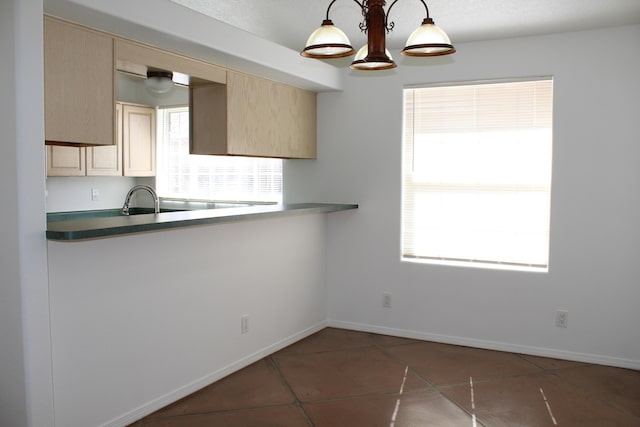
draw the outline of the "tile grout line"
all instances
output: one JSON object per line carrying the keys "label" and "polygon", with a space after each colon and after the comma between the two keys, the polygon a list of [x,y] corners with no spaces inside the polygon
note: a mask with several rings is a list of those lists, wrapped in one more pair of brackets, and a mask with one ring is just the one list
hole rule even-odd
{"label": "tile grout line", "polygon": [[[267,408],[281,408],[292,404],[266,404],[268,405],[246,407],[242,408],[230,409],[210,410],[198,412],[194,412],[163,416],[145,417],[127,426],[128,427],[139,427],[147,423],[144,421],[165,420],[174,420],[183,419],[191,417],[213,415],[224,415],[232,413],[243,413],[255,411]],[[135,423],[140,423],[140,426],[139,426]]]}
{"label": "tile grout line", "polygon": [[[430,389],[436,390],[437,389],[436,385],[427,379],[422,376],[417,372],[406,362],[395,355],[388,352],[385,347],[374,343],[374,347],[381,351],[384,354],[389,357],[396,362],[404,366],[407,366],[410,372],[419,378],[423,381],[428,385]],[[393,345],[389,347],[394,347]]]}
{"label": "tile grout line", "polygon": [[302,413],[307,422],[310,427],[314,427],[315,425],[309,416],[306,412],[302,403],[285,377],[281,371],[279,366],[273,357],[273,354],[266,357],[272,365],[278,374],[278,375],[283,383],[287,388],[293,397],[294,397],[296,408],[297,406]]}
{"label": "tile grout line", "polygon": [[[433,383],[426,378],[421,375],[412,368],[409,364],[398,357],[385,351],[385,347],[377,344],[374,345],[385,354],[397,362],[407,366],[410,371],[419,378],[428,384],[431,389],[439,394],[443,398],[448,401],[467,414],[471,417],[474,422],[474,427],[478,426],[477,425],[475,416],[467,411],[463,406],[459,404],[455,401],[451,399],[440,390],[439,386]],[[481,425],[486,425],[481,422]],[[391,347],[396,347],[394,346],[388,346]]]}
{"label": "tile grout line", "polygon": [[588,364],[581,366],[573,367],[553,370],[548,372],[566,385],[580,392],[585,397],[596,400],[620,412],[640,420],[640,415],[636,414],[621,406],[614,401],[591,393],[585,388],[580,386],[570,379],[559,375],[560,371],[578,369],[594,365]]}

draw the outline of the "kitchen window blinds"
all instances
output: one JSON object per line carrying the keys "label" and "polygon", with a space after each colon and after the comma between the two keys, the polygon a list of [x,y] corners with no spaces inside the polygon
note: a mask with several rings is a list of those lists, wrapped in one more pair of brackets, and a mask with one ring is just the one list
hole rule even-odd
{"label": "kitchen window blinds", "polygon": [[196,200],[275,202],[282,202],[282,159],[194,155],[189,155],[189,113],[187,107],[160,109],[158,115],[158,169],[156,180],[158,194],[163,197]]}

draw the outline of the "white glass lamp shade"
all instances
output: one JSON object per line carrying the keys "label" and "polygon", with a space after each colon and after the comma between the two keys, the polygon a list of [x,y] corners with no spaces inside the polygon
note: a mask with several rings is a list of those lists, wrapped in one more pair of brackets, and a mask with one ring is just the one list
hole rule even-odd
{"label": "white glass lamp shade", "polygon": [[388,49],[385,49],[385,53],[387,57],[387,60],[383,60],[367,61],[366,58],[368,54],[368,44],[366,44],[359,49],[354,58],[354,60],[350,66],[352,69],[369,71],[378,70],[392,69],[397,67]]}
{"label": "white glass lamp shade", "polygon": [[174,73],[163,71],[148,71],[147,74],[147,78],[145,82],[147,89],[155,93],[164,93],[168,92],[173,88],[174,84],[172,78]]}
{"label": "white glass lamp shade", "polygon": [[435,56],[451,54],[455,52],[455,48],[452,46],[449,38],[443,30],[436,26],[431,18],[425,18],[422,23],[409,37],[405,47],[402,51],[402,54],[408,56]]}
{"label": "white glass lamp shade", "polygon": [[351,45],[349,39],[343,31],[333,25],[332,20],[324,20],[321,26],[314,31],[307,40],[306,46],[301,53],[302,56],[319,59],[340,58],[352,55],[355,51]]}

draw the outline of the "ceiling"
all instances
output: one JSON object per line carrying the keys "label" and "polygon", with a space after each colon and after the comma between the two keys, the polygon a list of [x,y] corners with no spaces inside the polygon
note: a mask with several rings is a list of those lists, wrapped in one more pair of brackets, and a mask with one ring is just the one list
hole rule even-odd
{"label": "ceiling", "polygon": [[[640,23],[640,0],[426,0],[430,13],[436,24],[446,31],[454,44],[464,42],[583,30]],[[320,25],[325,16],[330,0],[168,0],[175,3],[297,51],[301,50],[312,31]],[[425,15],[424,7],[419,0],[400,0],[393,8],[389,20],[395,22],[395,28],[387,37],[387,47],[394,49],[402,48],[408,36],[421,22]],[[366,36],[360,32],[358,25],[363,19],[360,10],[353,0],[337,0],[331,10],[330,17],[336,26],[345,31],[355,49],[366,43]],[[387,8],[392,1],[387,0]]]}

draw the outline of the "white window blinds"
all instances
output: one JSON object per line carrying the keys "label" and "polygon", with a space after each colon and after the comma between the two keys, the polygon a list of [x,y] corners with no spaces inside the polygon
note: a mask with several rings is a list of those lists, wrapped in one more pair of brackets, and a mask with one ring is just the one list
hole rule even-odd
{"label": "white window blinds", "polygon": [[552,143],[552,80],[547,78],[528,81],[465,84],[405,89],[403,162],[402,241],[402,260],[434,262],[457,265],[467,265],[544,270],[548,269]]}
{"label": "white window blinds", "polygon": [[163,197],[196,200],[275,202],[282,203],[282,159],[189,155],[189,113],[187,107],[159,109],[158,152],[158,170],[156,180],[158,194]]}

